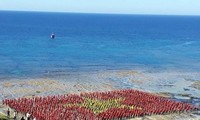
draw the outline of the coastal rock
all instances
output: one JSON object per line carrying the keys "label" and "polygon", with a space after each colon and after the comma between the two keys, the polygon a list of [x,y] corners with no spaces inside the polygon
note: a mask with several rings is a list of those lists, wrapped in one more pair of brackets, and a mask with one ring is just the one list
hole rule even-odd
{"label": "coastal rock", "polygon": [[200,81],[197,81],[195,82],[190,86],[196,89],[200,90]]}

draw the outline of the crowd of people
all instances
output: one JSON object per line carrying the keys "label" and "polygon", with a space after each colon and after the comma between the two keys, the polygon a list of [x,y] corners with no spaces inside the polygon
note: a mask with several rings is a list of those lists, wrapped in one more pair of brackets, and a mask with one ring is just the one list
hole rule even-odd
{"label": "crowd of people", "polygon": [[[82,93],[79,95],[74,94],[66,95],[49,96],[43,97],[25,98],[11,99],[7,99],[3,100],[3,104],[7,105],[11,108],[19,112],[24,113],[29,113],[30,119],[45,120],[66,120],[81,119],[90,120],[97,119],[101,120],[103,119],[124,118],[137,117],[145,115],[160,114],[179,112],[187,111],[186,112],[195,110],[199,108],[187,103],[173,101],[162,97],[156,96],[152,94],[135,90],[120,90],[116,91],[101,92],[87,93]],[[84,103],[86,99],[97,99],[98,101],[105,100],[123,99],[116,104],[130,106],[134,106],[134,108],[126,107],[108,107],[109,104],[105,104],[101,102],[99,107],[105,108],[109,108],[99,113],[95,113],[92,109],[90,109],[91,105]],[[86,105],[79,105],[84,104]]]}

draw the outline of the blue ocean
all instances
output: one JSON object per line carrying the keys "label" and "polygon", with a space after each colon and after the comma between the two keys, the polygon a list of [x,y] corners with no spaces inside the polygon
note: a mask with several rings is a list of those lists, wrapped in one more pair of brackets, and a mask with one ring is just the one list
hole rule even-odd
{"label": "blue ocean", "polygon": [[[184,71],[200,71],[200,16],[176,16],[142,15],[128,15],[106,14],[89,14],[65,13],[26,12],[0,11],[0,78],[31,77],[39,77],[60,72],[64,73],[65,72],[109,70],[144,68],[156,70],[175,70],[173,69]],[[56,35],[55,39],[51,39],[50,36],[53,31]]]}

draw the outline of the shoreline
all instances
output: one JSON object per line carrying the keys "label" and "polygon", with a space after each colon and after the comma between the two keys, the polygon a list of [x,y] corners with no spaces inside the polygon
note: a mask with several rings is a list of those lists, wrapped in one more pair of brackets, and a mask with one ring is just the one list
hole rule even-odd
{"label": "shoreline", "polygon": [[[108,70],[106,71],[80,72],[69,72],[64,74],[52,75],[47,76],[38,78],[27,78],[19,79],[15,78],[11,79],[0,79],[0,88],[5,91],[1,91],[0,101],[4,96],[15,96],[14,94],[18,93],[22,94],[23,88],[28,93],[34,93],[35,90],[35,94],[38,88],[38,93],[51,92],[50,88],[54,89],[58,89],[58,92],[65,93],[93,92],[96,91],[104,91],[124,89],[136,89],[148,92],[157,93],[167,93],[172,94],[176,97],[181,96],[186,98],[189,97],[196,98],[200,98],[200,72],[181,72],[177,71],[155,72],[151,72],[140,70]],[[47,87],[48,88],[42,89],[41,88]],[[11,92],[4,92],[9,91]]]}
{"label": "shoreline", "polygon": [[[9,98],[29,97],[38,96],[43,96],[63,94],[78,94],[84,92],[93,92],[97,91],[102,92],[114,90],[127,89],[136,89],[156,94],[172,99],[191,103],[194,105],[200,106],[200,90],[200,86],[199,82],[200,74],[197,72],[193,72],[189,73],[185,72],[148,72],[132,70],[111,70],[107,71],[82,72],[78,73],[67,73],[67,76],[54,76],[51,78],[45,77],[41,78],[29,79],[20,79],[0,80],[0,87],[1,91],[0,102],[2,99]],[[197,118],[200,118],[200,115],[197,115]]]}

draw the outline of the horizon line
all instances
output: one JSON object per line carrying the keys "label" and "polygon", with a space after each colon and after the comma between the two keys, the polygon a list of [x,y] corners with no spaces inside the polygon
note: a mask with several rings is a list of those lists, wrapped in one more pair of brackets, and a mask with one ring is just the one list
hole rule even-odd
{"label": "horizon line", "polygon": [[0,12],[4,11],[5,12],[28,12],[43,13],[62,13],[77,14],[100,14],[115,15],[145,15],[149,16],[147,15],[152,16],[198,16],[196,17],[200,16],[200,15],[194,14],[189,15],[191,14],[156,14],[140,13],[111,13],[95,12],[75,12],[59,11],[48,11],[32,10],[0,10]]}

